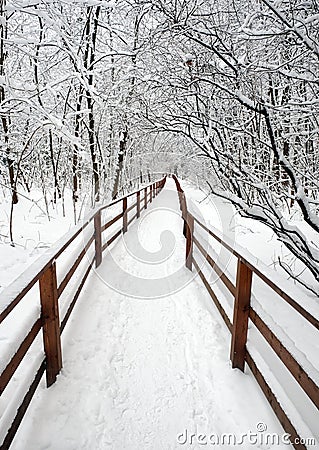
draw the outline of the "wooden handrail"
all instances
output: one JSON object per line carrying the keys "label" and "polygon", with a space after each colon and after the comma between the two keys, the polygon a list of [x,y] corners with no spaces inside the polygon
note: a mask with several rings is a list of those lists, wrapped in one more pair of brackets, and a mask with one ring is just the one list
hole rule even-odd
{"label": "wooden handrail", "polygon": [[[51,265],[53,261],[57,259],[85,228],[93,221],[96,214],[123,201],[124,196],[116,200],[115,200],[108,204],[95,209],[83,222],[75,227],[57,242],[54,247],[45,254],[35,263],[20,276],[19,280],[14,281],[0,294],[0,298],[6,296],[7,298],[7,303],[3,308],[0,304],[0,324],[10,313],[26,294],[38,281],[41,276]],[[146,192],[154,183],[150,183],[150,184],[127,195],[126,199],[142,191]],[[149,194],[145,198],[145,209],[146,209],[148,201],[147,197]],[[110,225],[106,224],[102,232]],[[160,184],[166,177],[159,181]],[[38,266],[38,270],[34,268]],[[21,285],[25,286],[21,289]]]}
{"label": "wooden handrail", "polygon": [[[78,225],[58,241],[56,245],[51,249],[42,257],[21,275],[19,279],[13,281],[0,295],[0,297],[8,297],[7,305],[0,311],[0,324],[20,301],[39,279],[44,272],[50,267],[53,261],[57,259],[76,238],[93,220],[96,214],[123,201],[124,196],[121,198],[101,207],[95,209],[83,223]],[[21,282],[21,277],[22,279],[25,273],[28,280],[26,283]],[[140,191],[147,189],[154,183],[150,183],[147,187],[143,187]],[[135,191],[134,192],[126,196],[126,198],[130,197],[139,191]],[[33,267],[39,266],[40,266],[38,270],[34,270]],[[21,290],[21,283],[25,286]],[[28,276],[30,272],[32,275]],[[14,293],[18,290],[18,293]]]}
{"label": "wooden handrail", "polygon": [[42,325],[40,317],[36,321],[16,352],[12,357],[10,361],[4,370],[1,375],[0,382],[0,395],[3,393],[6,387],[29,349],[31,345],[41,329]]}
{"label": "wooden handrail", "polygon": [[[6,450],[10,447],[12,441],[45,370],[46,372],[48,386],[54,383],[62,366],[61,335],[71,314],[87,278],[95,262],[96,266],[100,266],[103,251],[123,233],[127,230],[132,221],[139,216],[142,209],[140,203],[142,190],[144,194],[144,208],[164,188],[166,177],[118,199],[106,205],[95,209],[83,223],[77,226],[65,236],[49,251],[44,255],[1,293],[2,303],[2,309],[0,303],[0,324],[4,321],[35,284],[39,282],[41,306],[41,317],[37,318],[13,355],[0,375],[0,396],[5,390],[21,362],[42,328],[45,357],[40,366],[31,385],[22,402],[0,448]],[[94,234],[87,240],[86,244],[82,244],[78,254],[74,259],[72,265],[58,286],[56,272],[56,263],[58,258],[88,225],[94,223]],[[92,245],[94,241],[95,247],[94,257],[88,263],[74,296],[70,301],[67,311],[60,324],[59,313],[59,298],[75,273],[88,250]],[[123,209],[121,213],[110,219],[102,225],[102,212],[106,209],[122,202]],[[123,224],[122,228],[113,234],[103,246],[102,243],[102,233],[122,218]],[[128,198],[137,195],[137,201],[128,207]],[[128,213],[136,207],[136,212],[128,221]]]}
{"label": "wooden handrail", "polygon": [[196,246],[200,251],[209,264],[216,273],[220,278],[231,293],[234,297],[236,293],[236,288],[234,285],[226,275],[223,271],[213,259],[205,250],[196,237],[194,235],[193,240]]}
{"label": "wooden handrail", "polygon": [[225,248],[231,252],[234,256],[241,259],[245,264],[253,272],[266,284],[277,294],[291,306],[295,310],[317,329],[319,330],[319,320],[314,317],[306,310],[295,300],[288,294],[284,290],[279,287],[256,267],[253,263],[247,260],[241,253],[237,251],[222,239],[218,235],[208,228],[203,224],[194,216],[194,221],[211,236],[221,244]]}
{"label": "wooden handrail", "polygon": [[319,410],[319,388],[298,362],[295,359],[277,337],[260,317],[254,309],[250,308],[249,317],[256,327],[284,364],[304,391],[313,402]]}
{"label": "wooden handrail", "polygon": [[123,212],[122,212],[116,216],[112,219],[107,222],[106,224],[101,227],[101,232],[105,231],[105,230],[111,226],[121,218],[123,217]]}
{"label": "wooden handrail", "polygon": [[232,324],[227,314],[218,299],[211,287],[208,281],[202,271],[201,271],[199,266],[195,259],[193,259],[193,264],[196,270],[196,271],[202,280],[206,288],[215,304],[229,331],[232,332]]}
{"label": "wooden handrail", "polygon": [[[314,327],[319,330],[319,321],[288,294],[278,286],[257,267],[236,249],[207,227],[197,218],[187,210],[187,201],[183,190],[177,177],[173,175],[178,195],[182,216],[184,223],[183,232],[186,238],[186,257],[185,264],[188,269],[192,270],[192,263],[199,275],[229,330],[232,334],[230,358],[233,368],[238,368],[243,371],[245,362],[247,363],[286,432],[291,434],[295,441],[301,442],[295,428],[274,394],[246,347],[249,319],[253,322],[256,328],[268,343],[315,406],[319,409],[319,388],[294,357],[275,334],[250,306],[252,281],[253,274],[259,278]],[[232,254],[236,257],[238,262],[237,268],[236,287],[230,280],[204,248],[196,236],[193,224],[198,225]],[[193,255],[192,246],[193,242],[210,266],[214,269],[228,290],[235,298],[232,323],[229,318]],[[300,449],[306,449],[305,445],[295,443],[294,447]]]}
{"label": "wooden handrail", "polygon": [[60,297],[68,283],[78,267],[89,248],[93,242],[94,240],[94,236],[92,236],[84,247],[72,266],[58,287],[58,298]]}

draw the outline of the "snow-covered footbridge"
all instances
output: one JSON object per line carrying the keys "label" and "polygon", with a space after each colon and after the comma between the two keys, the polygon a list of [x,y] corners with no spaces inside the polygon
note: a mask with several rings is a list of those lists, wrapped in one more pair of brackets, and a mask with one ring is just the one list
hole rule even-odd
{"label": "snow-covered footbridge", "polygon": [[[208,225],[191,199],[187,199],[177,179],[168,177],[104,208],[99,209],[5,291],[0,306],[0,372],[0,437],[1,449],[103,450],[109,448],[115,450],[225,448],[318,448],[319,399],[318,372],[311,357],[319,321],[280,285],[280,280],[272,281],[250,256]],[[304,336],[299,346],[298,334]]]}

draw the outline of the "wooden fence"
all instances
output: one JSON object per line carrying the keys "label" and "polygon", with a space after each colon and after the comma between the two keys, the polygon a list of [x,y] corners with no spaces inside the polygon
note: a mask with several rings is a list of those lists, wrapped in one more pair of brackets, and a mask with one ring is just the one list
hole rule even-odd
{"label": "wooden fence", "polygon": [[[166,176],[163,179],[147,186],[131,194],[97,210],[70,236],[55,250],[51,253],[43,265],[25,281],[22,287],[20,281],[9,286],[1,295],[7,301],[0,313],[0,324],[5,320],[35,284],[39,284],[41,308],[41,315],[36,320],[27,334],[19,345],[18,349],[12,356],[10,360],[0,375],[0,397],[3,393],[42,328],[43,334],[43,346],[45,355],[35,374],[32,382],[21,403],[2,443],[0,449],[5,450],[9,448],[34,394],[45,371],[48,388],[54,383],[62,367],[61,335],[70,316],[87,278],[95,262],[96,268],[101,264],[103,251],[122,234],[126,232],[133,220],[139,217],[141,212],[165,186]],[[57,283],[56,261],[89,224],[94,224],[94,232],[80,250],[71,268],[64,277],[60,284]],[[94,255],[88,263],[83,275],[76,289],[75,294],[69,301],[67,310],[60,323],[59,299],[85,256],[93,243],[95,247]],[[102,224],[102,214],[105,209],[122,203],[122,211],[107,222]],[[120,220],[122,218],[122,227],[103,244],[102,236],[104,231]],[[128,200],[136,195],[136,201],[128,207]],[[129,214],[136,207],[136,213],[128,220]]]}
{"label": "wooden fence", "polygon": [[[310,324],[318,330],[319,326],[319,321],[306,310],[299,303],[277,286],[258,269],[202,223],[187,210],[186,196],[177,178],[173,176],[179,196],[180,207],[184,221],[184,234],[186,238],[186,267],[191,270],[193,265],[199,275],[223,319],[232,336],[231,343],[230,357],[233,368],[237,368],[243,371],[246,362],[287,434],[288,433],[295,449],[303,449],[307,448],[298,434],[295,427],[281,406],[279,401],[268,384],[264,376],[246,347],[249,319],[257,329],[315,406],[319,409],[319,388],[281,341],[251,306],[251,289],[253,276],[258,277],[305,319]],[[237,273],[235,286],[204,248],[194,230],[195,225],[199,227],[237,258]],[[210,267],[216,272],[220,279],[234,298],[233,315],[233,321],[230,320],[195,258],[193,251],[195,245]]]}
{"label": "wooden fence", "polygon": [[[43,345],[45,357],[43,358],[9,428],[0,449],[5,450],[9,448],[42,377],[46,371],[47,387],[53,384],[62,367],[61,335],[70,316],[86,280],[94,264],[97,268],[101,264],[103,251],[122,234],[126,232],[133,220],[139,217],[141,212],[162,189],[167,177],[97,210],[66,239],[47,259],[35,273],[22,286],[18,283],[16,289],[13,283],[2,295],[9,299],[0,313],[0,324],[5,320],[33,286],[39,283],[41,314],[36,320],[27,334],[21,342],[0,376],[0,395],[2,395],[41,329],[43,333]],[[319,388],[281,341],[251,306],[251,289],[253,276],[258,277],[315,328],[319,330],[319,321],[308,312],[294,299],[278,287],[256,267],[209,229],[187,210],[186,197],[176,177],[173,176],[179,196],[180,207],[184,221],[184,234],[186,238],[186,267],[191,270],[194,266],[216,306],[232,336],[230,356],[233,368],[238,368],[243,371],[247,363],[283,427],[285,431],[291,435],[291,441],[296,449],[306,449],[292,422],[283,409],[261,371],[247,349],[246,345],[249,319],[252,322],[315,406],[319,409]],[[237,258],[237,274],[235,285],[226,275],[207,252],[196,234],[197,226],[214,239]],[[201,253],[209,266],[215,271],[234,298],[233,318],[232,323],[193,255],[194,246]],[[93,224],[94,232],[81,248],[71,268],[58,285],[55,263],[71,244],[89,224]],[[73,297],[69,301],[67,311],[60,322],[59,300],[66,287],[94,242],[94,254],[81,277]],[[105,209],[121,203],[121,212],[102,225],[102,214]],[[121,228],[117,231],[103,244],[103,232],[122,219]],[[136,195],[136,201],[128,207],[128,199]],[[129,213],[136,207],[136,213],[129,219]]]}

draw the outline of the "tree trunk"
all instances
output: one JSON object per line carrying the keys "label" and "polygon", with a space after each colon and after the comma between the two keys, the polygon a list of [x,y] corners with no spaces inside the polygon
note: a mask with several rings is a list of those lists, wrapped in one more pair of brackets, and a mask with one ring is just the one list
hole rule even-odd
{"label": "tree trunk", "polygon": [[[9,143],[9,118],[4,112],[1,116],[1,120],[4,133],[4,138],[7,163],[8,164],[9,180],[11,188],[12,200],[13,205],[18,203],[18,198],[15,184],[14,167],[14,161],[11,157],[11,153]],[[0,25],[0,76],[3,81],[4,80],[5,72],[5,59],[6,55],[4,47],[4,43],[7,38],[7,26],[5,14],[4,10],[6,5],[6,0],[0,0],[0,18],[1,16]],[[0,87],[0,106],[5,99],[5,90],[3,82],[1,80]]]}
{"label": "tree trunk", "polygon": [[[94,112],[94,101],[91,90],[87,88],[86,92],[88,112],[88,134],[89,146],[92,164],[93,178],[94,200],[97,203],[100,199],[100,184],[99,167],[96,149],[95,123]],[[98,20],[101,9],[99,5],[95,10],[93,21],[93,27],[91,31],[91,18],[93,10],[93,7],[87,7],[87,21],[85,33],[86,39],[86,49],[84,55],[84,68],[90,71],[88,77],[88,85],[93,88],[94,81],[92,72],[94,64],[98,25]]]}
{"label": "tree trunk", "polygon": [[118,162],[116,170],[116,174],[114,184],[113,186],[112,197],[113,200],[117,198],[118,193],[120,176],[122,172],[124,159],[125,152],[128,135],[128,131],[127,129],[122,133],[122,137],[120,140],[120,147],[118,157]]}
{"label": "tree trunk", "polygon": [[53,131],[49,130],[49,144],[50,156],[53,174],[54,182],[54,203],[56,203],[57,199],[57,195],[59,199],[60,198],[62,197],[61,191],[58,180],[57,173],[57,166],[55,163],[54,157],[53,140],[52,132]]}

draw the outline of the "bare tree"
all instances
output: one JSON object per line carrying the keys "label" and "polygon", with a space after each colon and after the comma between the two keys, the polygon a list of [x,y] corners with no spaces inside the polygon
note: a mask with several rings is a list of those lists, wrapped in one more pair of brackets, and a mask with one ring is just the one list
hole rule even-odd
{"label": "bare tree", "polygon": [[[219,184],[208,182],[212,191],[232,201],[244,215],[261,221],[273,229],[279,238],[310,271],[317,283],[319,279],[319,255],[317,247],[295,226],[290,224],[285,209],[289,201],[297,203],[302,218],[315,232],[319,231],[317,208],[318,179],[313,149],[318,143],[317,105],[318,89],[316,73],[319,67],[316,46],[318,35],[316,3],[297,4],[290,9],[285,2],[264,1],[255,3],[222,0],[218,2],[159,2],[158,11],[161,17],[158,33],[164,46],[170,38],[170,49],[166,48],[165,56],[158,54],[161,64],[154,76],[158,93],[155,103],[148,105],[146,116],[152,129],[185,135],[197,150],[197,158],[206,158],[211,161],[211,172]],[[310,166],[303,163],[312,161]]]}
{"label": "bare tree", "polygon": [[3,132],[3,145],[5,149],[4,153],[5,153],[8,167],[10,187],[11,186],[12,201],[13,205],[18,203],[18,199],[17,192],[15,188],[14,163],[14,159],[12,159],[9,139],[10,115],[3,110],[3,103],[5,99],[5,91],[6,77],[5,68],[7,53],[5,46],[5,42],[8,36],[7,23],[6,4],[6,0],[0,0],[0,95],[1,121]]}

